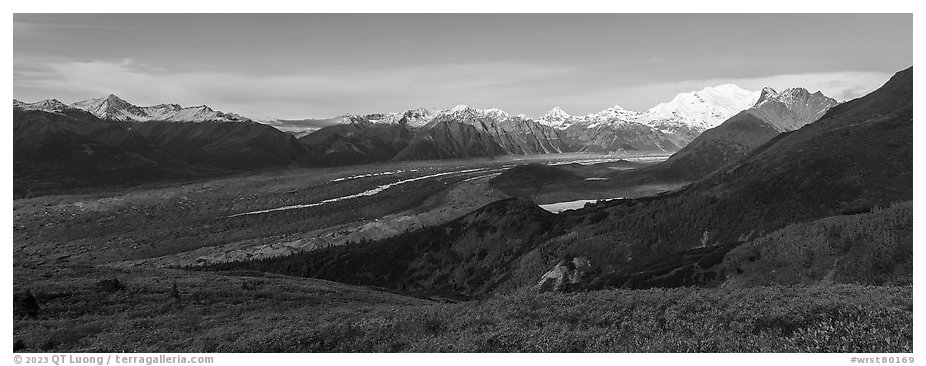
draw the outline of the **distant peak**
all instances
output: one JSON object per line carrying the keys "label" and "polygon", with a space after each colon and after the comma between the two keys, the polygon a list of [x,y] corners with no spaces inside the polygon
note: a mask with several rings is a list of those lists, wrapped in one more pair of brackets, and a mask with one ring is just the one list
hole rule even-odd
{"label": "distant peak", "polygon": [[759,97],[756,102],[755,105],[757,105],[761,104],[767,100],[771,99],[778,95],[779,93],[772,88],[770,87],[764,87],[761,92]]}
{"label": "distant peak", "polygon": [[459,104],[452,108],[451,108],[450,112],[459,112],[468,110],[473,109],[467,105],[463,104]]}
{"label": "distant peak", "polygon": [[720,124],[725,120],[739,112],[755,105],[760,97],[761,92],[748,91],[734,84],[727,83],[714,86],[709,86],[697,91],[677,94],[671,101],[658,104],[647,111],[647,115],[645,119],[651,123],[655,121],[669,121],[702,130],[714,127]]}
{"label": "distant peak", "polygon": [[64,103],[63,103],[58,100],[54,98],[50,98],[52,99],[46,99],[32,104],[39,104],[58,105],[64,105]]}
{"label": "distant peak", "polygon": [[128,102],[114,94],[110,94],[105,97],[90,99],[73,103],[70,107],[87,111],[101,119],[125,121],[162,121],[185,122],[222,121],[231,122],[250,121],[250,119],[236,114],[217,111],[206,105],[184,107],[178,104],[159,104],[152,106],[141,107]]}
{"label": "distant peak", "polygon": [[124,102],[126,101],[114,94],[109,94],[106,98],[105,96],[105,100],[109,101]]}
{"label": "distant peak", "polygon": [[810,92],[808,90],[802,87],[792,87],[794,88],[789,88],[784,90],[781,94],[797,95],[808,94],[809,96]]}
{"label": "distant peak", "polygon": [[545,117],[557,117],[564,118],[569,117],[571,116],[560,107],[559,106],[555,106],[554,108],[547,112],[544,116]]}
{"label": "distant peak", "polygon": [[764,88],[760,97],[754,106],[758,106],[770,100],[778,101],[790,106],[798,101],[806,101],[812,99],[833,99],[826,96],[821,92],[811,93],[805,88],[801,87],[792,87],[776,93],[772,88]]}
{"label": "distant peak", "polygon": [[56,99],[52,98],[32,103],[25,103],[21,101],[14,99],[13,101],[13,105],[24,109],[31,110],[56,111],[66,110],[68,106]]}
{"label": "distant peak", "polygon": [[128,102],[114,94],[110,94],[106,96],[101,98],[91,99],[75,103],[80,105],[93,106],[101,107],[108,106],[108,108],[124,108],[129,107],[134,105]]}

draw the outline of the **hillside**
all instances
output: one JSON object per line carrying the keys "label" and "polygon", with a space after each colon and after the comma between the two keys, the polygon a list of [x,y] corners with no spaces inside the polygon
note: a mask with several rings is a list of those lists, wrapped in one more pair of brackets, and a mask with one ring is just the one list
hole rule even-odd
{"label": "hillside", "polygon": [[913,202],[909,201],[886,208],[876,208],[870,212],[851,215],[834,216],[810,222],[792,224],[734,249],[726,256],[725,263],[731,277],[727,282],[740,286],[752,286],[775,283],[808,285],[842,283],[878,285],[893,284],[912,284],[913,264]]}
{"label": "hillside", "polygon": [[100,187],[111,187],[138,184],[162,180],[192,177],[217,172],[191,165],[171,155],[157,149],[146,139],[130,132],[118,124],[102,121],[89,113],[71,109],[53,112],[15,108],[13,114],[13,167],[14,197],[39,195]]}
{"label": "hillside", "polygon": [[293,136],[266,125],[253,122],[202,122],[192,123],[152,121],[127,123],[129,131],[143,137],[160,149],[194,164],[239,170],[257,169],[278,166],[287,166],[294,160],[305,153],[305,147]]}
{"label": "hillside", "polygon": [[631,176],[643,176],[647,179],[669,181],[693,181],[704,177],[721,167],[744,157],[752,150],[770,140],[782,132],[764,120],[749,111],[743,111],[732,117],[719,126],[705,131],[696,138],[689,144],[673,155],[663,163],[651,169],[632,172]]}
{"label": "hillside", "polygon": [[383,287],[409,294],[464,298],[485,296],[509,278],[515,262],[553,234],[554,215],[527,201],[511,199],[493,203],[465,216],[442,225],[422,229],[374,242],[362,242],[262,260],[217,264],[205,267],[212,270],[252,270],[325,279],[350,284]]}
{"label": "hillside", "polygon": [[588,210],[586,215],[607,215],[608,219],[597,225],[581,225],[573,230],[594,234],[578,242],[615,242],[611,250],[624,253],[625,258],[639,259],[653,253],[676,251],[696,246],[703,241],[723,243],[759,236],[795,222],[803,222],[877,206],[886,207],[894,203],[912,199],[913,144],[912,135],[912,68],[898,73],[882,87],[866,96],[832,108],[821,119],[798,130],[780,135],[753,151],[749,156],[714,173],[679,192],[649,200],[628,200],[607,204]]}
{"label": "hillside", "polygon": [[[15,352],[518,352],[912,352],[913,287],[871,287],[844,285],[822,288],[771,287],[725,290],[683,289],[617,290],[569,294],[517,294],[480,301],[440,303],[326,281],[247,272],[214,273],[90,268],[60,272],[54,279],[35,273],[18,272],[14,282],[15,299],[27,298],[27,288],[38,307],[25,307],[26,301],[13,302]],[[36,317],[24,314],[34,309]]]}
{"label": "hillside", "polygon": [[337,166],[388,161],[399,152],[408,146],[413,137],[413,133],[404,125],[396,124],[375,124],[356,121],[355,123],[341,124],[325,127],[311,134],[302,137],[298,140],[305,146],[308,152],[297,160],[297,164],[305,166]]}
{"label": "hillside", "polygon": [[508,153],[489,133],[474,126],[451,119],[436,118],[423,127],[409,143],[407,147],[394,156],[392,160],[400,161],[413,160],[430,160],[456,158],[485,157],[504,155]]}

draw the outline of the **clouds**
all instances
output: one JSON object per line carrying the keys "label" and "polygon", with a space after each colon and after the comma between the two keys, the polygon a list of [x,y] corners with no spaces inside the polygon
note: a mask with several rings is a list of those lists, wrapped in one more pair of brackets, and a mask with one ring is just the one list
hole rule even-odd
{"label": "clouds", "polygon": [[818,90],[840,101],[859,97],[881,86],[891,76],[887,73],[854,71],[774,75],[748,78],[717,78],[613,87],[587,86],[595,76],[577,69],[533,63],[497,63],[444,64],[386,69],[358,70],[327,70],[323,72],[280,75],[262,75],[213,71],[177,72],[127,59],[118,61],[50,62],[19,65],[14,76],[14,89],[19,97],[29,101],[53,97],[69,102],[114,93],[136,104],[178,103],[185,105],[206,104],[218,109],[257,118],[284,118],[327,117],[347,113],[391,112],[416,107],[448,107],[457,104],[503,108],[514,114],[522,113],[537,116],[554,106],[561,106],[573,114],[592,113],[616,104],[635,110],[644,110],[671,99],[675,94],[731,82],[752,91],[768,86],[780,91],[792,87],[803,87],[813,92]]}
{"label": "clouds", "polygon": [[723,83],[735,83],[746,88],[805,86],[843,100],[858,96],[884,82],[889,73],[906,67],[912,62],[911,16],[874,14],[788,14],[766,15],[729,14],[157,14],[15,14],[14,19],[14,97],[30,101],[54,97],[67,102],[115,93],[137,104],[176,103],[187,105],[203,104],[257,118],[266,117],[301,118],[402,110],[417,107],[449,107],[461,103],[536,116],[558,105],[575,114],[593,113],[615,104],[642,111],[677,94]]}

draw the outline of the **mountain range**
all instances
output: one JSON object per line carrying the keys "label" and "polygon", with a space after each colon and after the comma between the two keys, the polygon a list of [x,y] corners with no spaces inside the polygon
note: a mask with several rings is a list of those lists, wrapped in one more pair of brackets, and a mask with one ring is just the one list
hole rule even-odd
{"label": "mountain range", "polygon": [[[672,101],[660,104],[646,112],[635,112],[616,106],[589,115],[573,116],[556,107],[537,119],[521,115],[513,116],[500,109],[478,109],[463,105],[448,109],[416,108],[397,113],[358,115],[346,115],[324,120],[335,125],[324,127],[299,138],[309,145],[319,145],[305,162],[337,162],[341,164],[393,160],[411,160],[457,158],[518,154],[522,155],[561,152],[586,152],[599,153],[674,152],[680,150],[707,128],[713,127],[734,114],[754,104],[759,96],[759,92],[750,92],[730,84],[677,95]],[[405,136],[404,140],[374,141],[383,129],[382,125],[394,125],[406,131],[388,136]],[[390,151],[402,146],[393,154],[370,146],[391,145]],[[316,132],[319,136],[309,137]]]}
{"label": "mountain range", "polygon": [[177,104],[160,104],[155,106],[141,107],[129,103],[115,95],[110,94],[108,97],[85,100],[71,104],[70,107],[87,111],[104,120],[137,122],[156,121],[181,122],[244,122],[252,120],[235,114],[216,111],[204,105],[189,107],[183,107]]}
{"label": "mountain range", "polygon": [[[391,161],[443,159],[574,152],[632,154],[644,152],[680,153],[706,130],[751,106],[751,116],[772,122],[774,131],[783,131],[808,122],[819,115],[832,101],[817,93],[806,99],[805,94],[778,96],[771,91],[752,92],[727,84],[682,94],[645,112],[631,111],[615,106],[593,114],[573,116],[557,107],[536,119],[521,115],[513,116],[499,109],[478,109],[463,105],[448,109],[416,108],[397,113],[379,113],[363,115],[346,115],[320,120],[276,120],[260,123],[233,113],[217,111],[207,106],[183,107],[172,103],[145,107],[132,104],[114,95],[67,104],[54,99],[31,103],[13,100],[14,109],[25,113],[13,114],[16,120],[34,114],[57,114],[35,120],[68,120],[93,118],[93,123],[103,123],[137,138],[160,158],[149,161],[158,162],[165,159],[210,171],[230,171],[289,166],[334,166]],[[97,137],[83,135],[96,143],[115,148]],[[733,159],[729,152],[721,152],[718,162]],[[744,138],[759,141],[771,136],[754,137],[750,131]],[[19,136],[20,149],[27,145],[28,136]],[[707,164],[698,171],[704,173],[717,164]],[[741,154],[745,149],[732,149]]]}

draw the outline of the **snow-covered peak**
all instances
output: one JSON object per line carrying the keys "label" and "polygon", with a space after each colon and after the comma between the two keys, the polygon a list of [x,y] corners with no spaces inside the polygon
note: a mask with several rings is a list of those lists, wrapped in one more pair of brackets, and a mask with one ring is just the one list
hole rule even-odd
{"label": "snow-covered peak", "polygon": [[811,93],[803,88],[792,88],[786,89],[781,92],[776,92],[770,88],[765,88],[756,104],[748,112],[761,118],[781,131],[790,131],[817,120],[831,108],[839,104],[836,100],[828,97],[819,92]]}
{"label": "snow-covered peak", "polygon": [[402,113],[402,117],[399,122],[403,122],[410,127],[417,128],[425,125],[428,123],[438,114],[439,110],[434,108],[418,108],[416,109],[407,110]]}
{"label": "snow-covered peak", "polygon": [[[426,108],[415,108],[396,113],[376,113],[361,115],[347,114],[331,118],[328,120],[338,120],[337,124],[355,123],[366,124],[370,123],[377,124],[404,124],[409,127],[416,128],[422,127],[437,118],[459,121],[465,123],[474,123],[480,120],[498,122],[506,121],[512,118],[506,111],[497,108],[479,109],[462,104],[448,109]],[[523,119],[529,119],[523,115],[518,115]]]}
{"label": "snow-covered peak", "polygon": [[561,129],[567,127],[567,123],[572,116],[570,115],[558,106],[557,106],[552,109],[539,118],[538,122],[545,125],[556,128]]}
{"label": "snow-covered peak", "polygon": [[770,98],[778,94],[779,93],[772,88],[770,87],[764,87],[760,93],[760,95],[757,100],[756,105],[757,105]]}
{"label": "snow-covered peak", "polygon": [[601,126],[605,124],[622,124],[630,122],[638,122],[643,114],[638,112],[627,110],[617,104],[611,107],[596,113],[593,113],[582,116],[571,116],[559,107],[554,108],[542,116],[539,120],[540,123],[559,129],[565,129],[576,124],[580,124],[588,128],[593,128]]}
{"label": "snow-covered peak", "polygon": [[47,99],[42,101],[31,103],[25,103],[21,101],[14,99],[13,102],[14,107],[19,108],[26,110],[40,110],[50,112],[59,112],[65,110],[69,108],[67,105],[61,102],[56,99]]}
{"label": "snow-covered peak", "polygon": [[641,113],[629,110],[624,108],[619,105],[615,105],[597,113],[590,115],[606,116],[619,115],[623,116],[624,115],[637,115]]}
{"label": "snow-covered peak", "polygon": [[766,103],[774,101],[781,102],[790,108],[796,105],[801,104],[815,103],[822,105],[835,105],[835,100],[824,95],[820,92],[810,93],[807,89],[798,87],[785,89],[781,92],[777,92],[770,88],[766,87],[757,101],[754,107],[758,107]]}
{"label": "snow-covered peak", "polygon": [[650,124],[663,124],[670,122],[702,130],[714,127],[737,113],[754,105],[760,96],[760,92],[754,92],[743,89],[733,84],[725,84],[713,87],[706,87],[702,90],[678,94],[669,102],[659,104],[649,110],[643,120]]}
{"label": "snow-covered peak", "polygon": [[498,108],[480,109],[474,108],[467,105],[458,105],[453,108],[437,111],[435,117],[439,117],[443,118],[452,119],[464,122],[471,122],[477,119],[487,119],[497,122],[501,122],[509,119],[510,115],[506,112]]}
{"label": "snow-covered peak", "polygon": [[557,106],[554,107],[554,108],[549,111],[542,117],[540,118],[566,118],[571,117],[571,115],[564,111],[561,107]]}
{"label": "snow-covered peak", "polygon": [[478,110],[467,105],[461,104],[449,109],[444,110],[437,112],[437,117],[452,119],[463,121],[475,119],[483,116],[482,110]]}
{"label": "snow-covered peak", "polygon": [[461,105],[457,105],[449,110],[450,113],[456,113],[468,111],[474,109],[464,104],[459,104]]}
{"label": "snow-covered peak", "polygon": [[432,108],[416,108],[414,109],[409,109],[399,113],[392,113],[377,115],[382,117],[369,121],[376,123],[395,123],[404,124],[410,127],[416,128],[424,125],[431,121],[437,114],[439,110]]}
{"label": "snow-covered peak", "polygon": [[510,118],[510,115],[504,111],[496,108],[491,108],[489,109],[483,110],[481,114],[486,117],[494,120],[499,122],[504,121]]}
{"label": "snow-covered peak", "polygon": [[581,122],[585,124],[587,128],[594,128],[606,124],[624,124],[632,122],[639,122],[643,115],[639,112],[627,110],[618,105],[614,106],[596,113],[590,114],[580,117]]}
{"label": "snow-covered peak", "polygon": [[93,114],[102,119],[126,121],[136,120],[145,113],[138,107],[127,102],[114,94],[111,94],[105,97],[89,99],[72,104],[71,107],[84,110]]}
{"label": "snow-covered peak", "polygon": [[629,121],[636,121],[641,115],[641,113],[633,111],[627,110],[618,105],[615,105],[597,113],[586,115],[584,118],[586,119],[600,121],[616,120]]}
{"label": "snow-covered peak", "polygon": [[236,114],[216,111],[205,105],[189,107],[183,107],[177,104],[160,104],[148,107],[140,107],[132,104],[113,94],[106,97],[90,99],[74,103],[70,107],[84,110],[93,114],[102,119],[124,121],[133,121],[137,122],[152,121],[191,122],[205,122],[209,121],[224,122],[243,122],[252,120]]}

